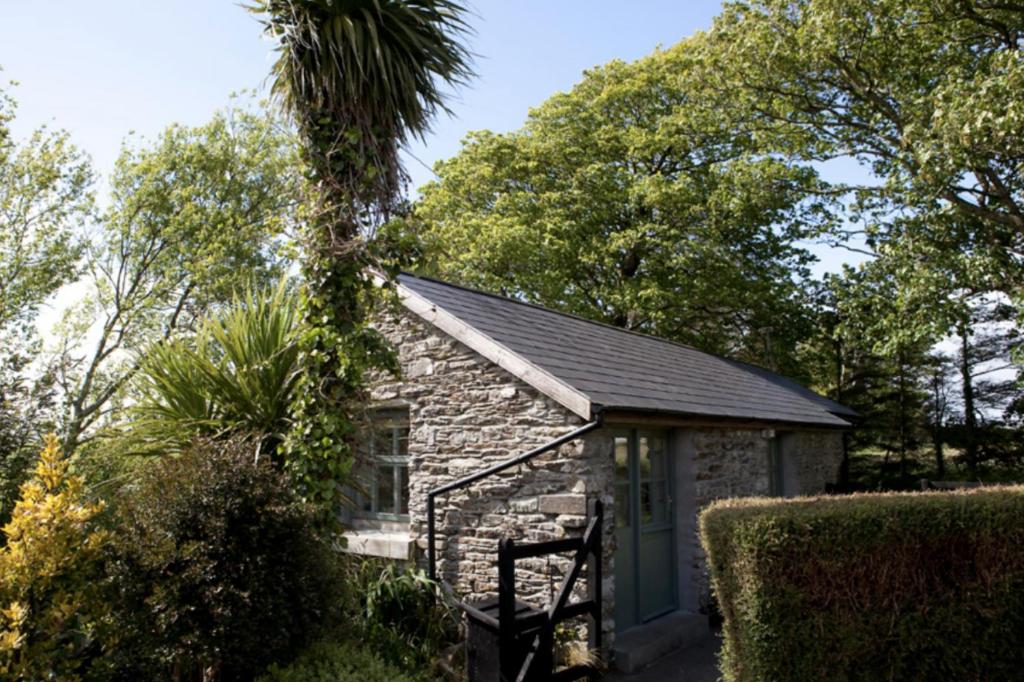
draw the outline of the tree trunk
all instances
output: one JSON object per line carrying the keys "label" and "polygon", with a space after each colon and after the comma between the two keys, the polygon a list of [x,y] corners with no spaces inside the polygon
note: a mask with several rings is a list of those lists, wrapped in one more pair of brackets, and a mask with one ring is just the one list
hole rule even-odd
{"label": "tree trunk", "polygon": [[[844,396],[844,390],[845,368],[842,342],[837,339],[833,344],[835,352],[835,399],[839,404],[843,404]],[[849,431],[844,431],[842,438],[842,458],[837,483],[841,490],[846,491],[849,487]]]}
{"label": "tree trunk", "polygon": [[941,427],[937,424],[934,429],[933,439],[934,443],[934,453],[936,464],[936,470],[937,476],[940,480],[945,478],[945,469],[943,444],[941,438]]}
{"label": "tree trunk", "polygon": [[937,477],[941,480],[945,477],[945,472],[944,451],[942,437],[943,418],[942,417],[944,410],[943,400],[941,392],[941,378],[937,370],[932,380],[933,396],[933,428],[932,432],[934,453]]}
{"label": "tree trunk", "polygon": [[941,365],[932,376],[932,444],[935,455],[935,475],[941,479],[946,477],[946,461],[942,443],[942,436],[943,416],[946,410],[945,401],[941,392],[945,382]]}
{"label": "tree trunk", "polygon": [[965,457],[968,469],[972,476],[976,474],[978,449],[977,444],[977,424],[975,410],[975,399],[971,368],[970,330],[967,322],[962,322],[959,327],[961,342],[960,372],[961,374],[964,411]]}
{"label": "tree trunk", "polygon": [[908,422],[907,409],[906,365],[902,351],[898,354],[899,374],[899,421],[898,428],[899,466],[900,478],[905,478],[907,474],[907,445],[908,435],[907,420]]}

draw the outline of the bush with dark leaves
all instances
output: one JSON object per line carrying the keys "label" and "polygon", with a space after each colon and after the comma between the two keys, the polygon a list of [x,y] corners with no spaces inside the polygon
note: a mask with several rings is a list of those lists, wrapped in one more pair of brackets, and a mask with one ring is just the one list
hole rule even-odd
{"label": "bush with dark leaves", "polygon": [[124,675],[148,678],[246,680],[256,678],[270,663],[288,661],[335,624],[341,608],[339,559],[317,531],[314,511],[296,500],[287,477],[264,458],[260,458],[255,440],[238,437],[226,440],[201,440],[184,453],[155,463],[118,506],[113,577],[120,593],[117,599],[126,628],[122,652]]}

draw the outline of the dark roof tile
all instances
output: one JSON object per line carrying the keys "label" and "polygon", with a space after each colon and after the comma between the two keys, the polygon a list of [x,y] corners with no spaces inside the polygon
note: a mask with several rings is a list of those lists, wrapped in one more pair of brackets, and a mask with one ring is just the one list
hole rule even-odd
{"label": "dark roof tile", "polygon": [[845,427],[857,413],[769,370],[710,354],[674,342],[605,325],[519,301],[426,278],[402,274],[398,283],[585,395],[596,405],[614,409],[663,412],[699,416],[747,419]]}

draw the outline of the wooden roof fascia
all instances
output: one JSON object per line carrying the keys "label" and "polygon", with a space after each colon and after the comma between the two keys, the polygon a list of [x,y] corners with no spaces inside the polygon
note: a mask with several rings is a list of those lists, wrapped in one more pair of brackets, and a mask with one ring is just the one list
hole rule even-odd
{"label": "wooden roof fascia", "polygon": [[696,415],[675,415],[667,413],[663,414],[631,410],[619,410],[611,408],[603,412],[604,424],[611,425],[632,426],[718,428],[726,427],[760,429],[771,428],[788,431],[846,431],[854,425],[823,424],[764,419],[719,417]]}

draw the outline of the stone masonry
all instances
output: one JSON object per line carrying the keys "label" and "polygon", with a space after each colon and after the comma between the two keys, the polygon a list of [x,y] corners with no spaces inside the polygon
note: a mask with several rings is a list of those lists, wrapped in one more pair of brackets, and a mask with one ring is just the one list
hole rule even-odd
{"label": "stone masonry", "polygon": [[[825,492],[826,485],[836,481],[842,456],[842,434],[838,431],[793,431],[777,433],[773,430],[749,429],[702,429],[694,432],[695,492],[694,507],[697,513],[714,500],[735,497],[768,496],[770,491],[770,439],[780,437],[784,464],[787,471],[787,483],[792,487],[786,495],[813,495]],[[688,540],[692,545],[692,586],[703,611],[710,603],[710,593],[705,557],[696,532]]]}
{"label": "stone masonry", "polygon": [[[410,418],[410,537],[414,539],[421,564],[426,558],[426,493],[431,489],[523,453],[584,424],[584,420],[467,347],[404,310],[382,318],[376,325],[398,350],[401,377],[378,372],[369,377],[370,397],[375,405],[407,407]],[[460,598],[472,601],[497,594],[497,543],[505,536],[533,543],[580,534],[585,526],[588,499],[601,499],[605,505],[604,608],[607,646],[612,646],[614,573],[613,442],[610,429],[602,429],[527,463],[437,499],[438,572]],[[751,428],[703,428],[692,430],[693,468],[692,508],[694,513],[716,498],[769,494],[769,432]],[[802,495],[823,491],[825,483],[834,481],[842,451],[839,432],[792,431],[784,434],[783,447]],[[541,607],[549,603],[570,563],[567,556],[518,561],[517,582],[520,598]],[[692,547],[692,587],[699,596],[707,594],[707,577],[699,542],[691,526],[681,543]]]}
{"label": "stone masonry", "polygon": [[[390,316],[376,325],[398,349],[401,378],[379,373],[370,378],[371,398],[375,404],[407,406],[410,417],[410,530],[424,562],[426,545],[426,497],[428,490],[506,460],[582,426],[585,421],[504,370],[407,312]],[[472,601],[497,594],[497,543],[504,537],[535,543],[583,533],[589,498],[602,498],[610,508],[611,460],[601,438],[583,438],[522,465],[436,499],[438,572],[459,597]],[[517,587],[521,599],[541,607],[549,603],[569,564],[568,556],[517,561]],[[606,521],[607,537],[611,537],[612,520]]]}

